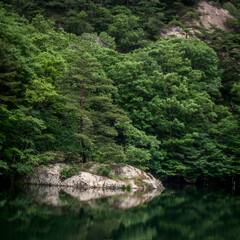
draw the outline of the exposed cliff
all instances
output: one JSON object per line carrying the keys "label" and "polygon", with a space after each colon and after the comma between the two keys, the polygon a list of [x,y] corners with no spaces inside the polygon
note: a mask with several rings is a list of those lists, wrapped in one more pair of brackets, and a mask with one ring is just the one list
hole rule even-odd
{"label": "exposed cliff", "polygon": [[199,33],[198,27],[203,27],[211,31],[211,28],[214,27],[227,31],[228,29],[226,24],[226,20],[229,18],[233,18],[233,16],[225,9],[216,7],[212,5],[205,1],[204,1],[200,3],[199,4],[196,10],[196,15],[200,16],[199,17],[198,19],[194,18],[189,18],[182,22],[184,22],[187,26],[188,24],[187,30],[182,28],[181,26],[173,26],[167,29],[165,29],[165,32],[161,34],[164,37],[168,37],[175,36],[181,38],[196,38],[195,33]]}

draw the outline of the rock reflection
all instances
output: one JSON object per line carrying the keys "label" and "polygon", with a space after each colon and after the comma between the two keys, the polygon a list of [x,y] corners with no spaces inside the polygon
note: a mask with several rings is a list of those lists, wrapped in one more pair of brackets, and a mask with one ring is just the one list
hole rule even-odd
{"label": "rock reflection", "polygon": [[27,192],[32,195],[35,201],[48,204],[54,206],[63,206],[68,205],[68,201],[62,201],[61,195],[67,194],[68,196],[81,202],[88,202],[89,207],[97,207],[97,205],[93,200],[99,199],[106,198],[110,207],[116,208],[127,209],[138,206],[138,205],[149,202],[155,197],[160,195],[162,191],[156,189],[152,191],[148,192],[132,190],[131,192],[127,192],[120,189],[113,190],[107,189],[84,189],[68,187],[48,186],[41,186],[31,185],[27,187]]}
{"label": "rock reflection", "polygon": [[[86,191],[77,189],[56,187],[29,186],[26,193],[26,189],[15,189],[0,191],[0,233],[1,239],[8,240],[16,239],[21,240],[120,240],[184,240],[189,239],[200,240],[204,239],[208,240],[212,239],[223,240],[239,240],[240,232],[240,195],[236,192],[229,192],[222,189],[215,191],[209,188],[200,189],[196,187],[174,188],[167,188],[160,196],[149,201],[159,193],[142,193],[136,192],[126,193],[117,191],[119,194],[113,191],[95,191],[90,189]],[[90,195],[99,197],[88,201]],[[106,193],[112,194],[107,198]]]}

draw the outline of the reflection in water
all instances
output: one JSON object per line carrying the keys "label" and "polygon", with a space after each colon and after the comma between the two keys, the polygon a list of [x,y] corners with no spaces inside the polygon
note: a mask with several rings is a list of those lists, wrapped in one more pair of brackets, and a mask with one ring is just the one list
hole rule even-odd
{"label": "reflection in water", "polygon": [[[184,240],[190,239],[197,240],[235,240],[239,239],[240,233],[240,196],[235,194],[224,191],[215,191],[208,189],[199,189],[192,187],[181,189],[167,189],[160,195],[156,197],[150,202],[139,202],[139,206],[136,201],[131,199],[141,199],[146,194],[132,193],[128,194],[120,192],[118,196],[114,196],[103,198],[103,193],[83,192],[79,195],[79,192],[58,188],[47,188],[29,189],[22,191],[0,191],[0,239],[5,240],[23,239],[28,240],[101,240]],[[94,200],[84,201],[80,195],[88,194],[94,196],[100,197]],[[133,201],[132,208],[125,209],[131,205],[131,201]],[[127,207],[125,202],[129,202]]]}
{"label": "reflection in water", "polygon": [[66,205],[66,200],[64,203],[61,197],[65,194],[80,201],[87,201],[109,197],[113,196],[117,196],[117,198],[108,198],[109,206],[116,208],[121,208],[125,209],[137,206],[137,205],[145,203],[150,201],[157,196],[161,194],[161,190],[156,190],[149,192],[144,192],[133,190],[130,192],[126,192],[120,189],[113,190],[109,189],[84,189],[68,187],[60,187],[58,186],[52,187],[37,185],[31,185],[27,187],[27,192],[33,196],[33,199],[39,202],[43,202],[55,206],[59,206]]}

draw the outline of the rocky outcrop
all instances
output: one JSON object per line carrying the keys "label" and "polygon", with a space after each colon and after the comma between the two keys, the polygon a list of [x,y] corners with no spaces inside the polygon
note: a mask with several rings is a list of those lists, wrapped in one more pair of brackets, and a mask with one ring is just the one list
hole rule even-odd
{"label": "rocky outcrop", "polygon": [[103,47],[107,47],[106,46],[100,39],[98,35],[95,41],[95,43]]}
{"label": "rocky outcrop", "polygon": [[199,33],[198,29],[191,26],[201,26],[211,31],[212,26],[214,26],[218,28],[226,31],[228,29],[226,25],[226,20],[229,18],[233,18],[233,16],[225,9],[216,7],[212,5],[205,1],[199,3],[197,10],[196,8],[196,13],[200,15],[199,19],[188,19],[185,23],[192,27],[188,27],[187,32],[182,28],[179,26],[173,26],[168,29],[165,29],[165,30],[162,34],[163,37],[170,37],[174,36],[180,38],[197,38],[194,34]]}
{"label": "rocky outcrop", "polygon": [[96,174],[96,168],[100,165],[95,164],[90,168],[88,172],[79,169],[78,174],[72,176],[64,180],[61,175],[62,169],[67,169],[72,166],[62,163],[57,163],[55,164],[51,164],[47,166],[36,167],[33,175],[25,177],[24,181],[29,184],[40,185],[59,186],[72,187],[83,188],[81,189],[88,188],[117,189],[120,189],[128,187],[132,189],[136,189],[140,190],[147,189],[158,189],[163,190],[164,188],[161,182],[157,180],[150,174],[148,174],[141,170],[128,165],[122,167],[115,165],[111,165],[112,171],[112,179],[108,177],[102,176]]}
{"label": "rocky outcrop", "polygon": [[168,37],[188,38],[198,38],[195,35],[195,33],[199,32],[199,31],[193,28],[188,28],[188,32],[184,31],[180,26],[172,26],[171,28],[167,29],[166,28],[162,34],[161,33],[162,37],[170,38]]}
{"label": "rocky outcrop", "polygon": [[212,25],[223,30],[227,30],[226,21],[229,18],[233,18],[226,9],[216,7],[204,1],[199,4],[197,11],[200,15],[200,21],[198,21],[196,20],[194,24],[197,25],[201,25],[208,29],[210,29]]}

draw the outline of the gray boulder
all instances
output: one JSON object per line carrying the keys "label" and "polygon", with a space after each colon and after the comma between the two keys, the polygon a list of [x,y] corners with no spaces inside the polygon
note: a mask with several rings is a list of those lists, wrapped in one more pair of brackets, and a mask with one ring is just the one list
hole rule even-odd
{"label": "gray boulder", "polygon": [[92,188],[115,189],[120,189],[129,187],[129,188],[138,190],[155,189],[163,190],[164,188],[161,182],[153,177],[152,175],[134,167],[127,165],[122,167],[115,165],[114,166],[112,171],[113,173],[111,178],[103,176],[97,175],[95,170],[98,166],[98,164],[94,164],[88,171],[83,171],[79,168],[78,174],[65,179],[62,178],[61,173],[62,169],[66,169],[72,166],[62,163],[57,163],[44,166],[36,167],[33,175],[25,177],[24,182],[28,184],[40,185],[57,186],[73,187],[84,188]]}

